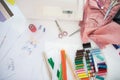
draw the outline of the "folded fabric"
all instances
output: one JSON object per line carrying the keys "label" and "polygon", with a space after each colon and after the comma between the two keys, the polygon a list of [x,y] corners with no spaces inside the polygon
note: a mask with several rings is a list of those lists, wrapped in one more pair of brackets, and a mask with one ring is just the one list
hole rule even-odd
{"label": "folded fabric", "polygon": [[83,43],[85,43],[89,41],[89,39],[93,40],[100,48],[104,48],[106,45],[111,44],[120,44],[120,25],[115,22],[112,20],[114,16],[120,8],[120,4],[113,7],[110,13],[107,18],[107,19],[104,20],[104,17],[109,6],[111,0],[100,0],[105,2],[103,2],[103,6],[102,10],[98,4],[97,4],[96,0],[87,0],[85,5],[84,8],[84,12],[83,19],[84,20],[80,21],[81,32],[80,30],[81,34],[81,36]]}

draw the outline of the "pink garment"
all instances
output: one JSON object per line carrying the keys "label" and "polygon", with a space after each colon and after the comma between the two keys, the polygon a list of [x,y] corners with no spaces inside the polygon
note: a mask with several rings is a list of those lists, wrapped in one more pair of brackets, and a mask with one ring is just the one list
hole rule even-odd
{"label": "pink garment", "polygon": [[104,17],[110,3],[110,0],[106,0],[106,2],[104,2],[104,9],[100,9],[98,5],[97,4],[96,0],[87,0],[84,8],[84,12],[83,21],[80,21],[81,32],[81,36],[83,43],[89,42],[87,41],[90,39],[92,39],[100,48],[104,48],[106,45],[111,44],[120,44],[120,25],[113,21],[112,19],[117,12],[119,8],[120,10],[120,5],[116,5],[113,9],[112,7],[112,10],[106,20],[104,20]]}

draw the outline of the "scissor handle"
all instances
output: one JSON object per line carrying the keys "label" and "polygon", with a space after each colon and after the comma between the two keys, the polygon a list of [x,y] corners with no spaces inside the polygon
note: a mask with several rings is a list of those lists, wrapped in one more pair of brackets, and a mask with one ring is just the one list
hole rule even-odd
{"label": "scissor handle", "polygon": [[61,33],[57,36],[60,38],[64,37],[63,36],[63,34]]}
{"label": "scissor handle", "polygon": [[67,36],[69,34],[65,31],[64,31],[57,36],[60,38],[64,37],[62,36]]}
{"label": "scissor handle", "polygon": [[61,33],[65,36],[67,36],[69,34],[65,31],[64,31]]}

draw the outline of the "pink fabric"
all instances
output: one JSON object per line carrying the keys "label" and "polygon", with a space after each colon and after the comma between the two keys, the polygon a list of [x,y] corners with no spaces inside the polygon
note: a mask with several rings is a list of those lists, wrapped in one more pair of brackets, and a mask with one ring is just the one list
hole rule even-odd
{"label": "pink fabric", "polygon": [[105,0],[107,1],[103,3],[105,3],[104,5],[104,9],[100,9],[96,2],[96,0],[87,0],[84,8],[84,12],[83,21],[80,21],[81,32],[81,36],[83,43],[89,42],[87,41],[90,39],[92,39],[100,48],[104,48],[106,45],[111,44],[120,44],[120,25],[113,21],[112,19],[118,10],[119,8],[120,10],[120,5],[116,5],[113,9],[112,7],[112,10],[106,20],[104,20],[104,17],[110,3],[110,0]]}

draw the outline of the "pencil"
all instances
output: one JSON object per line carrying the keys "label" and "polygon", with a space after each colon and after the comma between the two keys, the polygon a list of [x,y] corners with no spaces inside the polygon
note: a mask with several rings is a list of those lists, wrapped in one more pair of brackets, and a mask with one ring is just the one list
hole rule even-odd
{"label": "pencil", "polygon": [[52,80],[52,73],[49,66],[47,61],[47,57],[45,52],[43,52],[43,56],[47,70],[48,71],[50,80]]}

